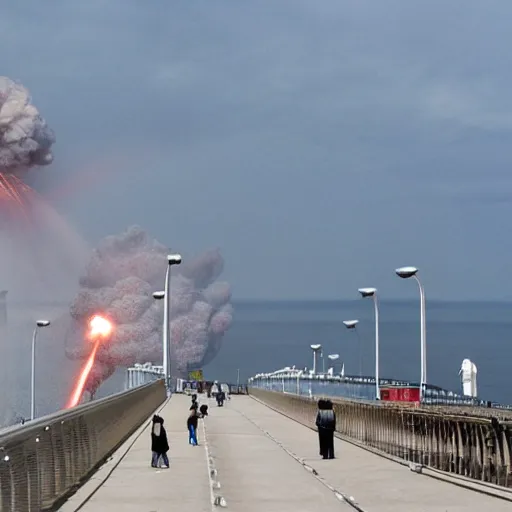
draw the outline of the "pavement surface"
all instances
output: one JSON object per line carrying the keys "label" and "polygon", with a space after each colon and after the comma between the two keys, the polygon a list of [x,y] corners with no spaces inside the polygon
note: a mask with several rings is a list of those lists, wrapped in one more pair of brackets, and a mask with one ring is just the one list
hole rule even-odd
{"label": "pavement surface", "polygon": [[[265,435],[273,438],[274,442],[289,453],[290,458],[295,457],[303,464],[313,469],[324,482],[357,504],[362,510],[370,512],[480,512],[486,511],[499,512],[512,512],[512,502],[489,496],[413,472],[407,467],[340,440],[335,440],[335,460],[321,460],[318,454],[318,438],[316,432],[280,414],[253,399],[245,398],[233,399],[230,405],[232,412],[242,415]],[[310,479],[315,477],[310,472]]]}
{"label": "pavement surface", "polygon": [[200,446],[194,447],[189,445],[186,421],[191,398],[183,395],[174,395],[163,407],[159,413],[163,417],[170,447],[169,455],[171,469],[155,469],[150,466],[151,452],[150,425],[149,421],[115,454],[113,460],[109,462],[60,509],[61,512],[74,512],[79,510],[85,512],[110,512],[119,510],[125,512],[167,512],[173,510],[188,510],[195,512],[212,512],[211,487],[203,435],[200,427],[198,439]]}
{"label": "pavement surface", "polygon": [[336,460],[321,460],[318,454],[318,438],[316,432],[291,420],[249,397],[235,396],[219,408],[213,400],[200,397],[200,402],[209,404],[209,416],[199,423],[199,447],[189,446],[186,426],[190,397],[175,394],[161,411],[169,437],[171,468],[159,470],[150,467],[150,431],[148,423],[142,427],[87,484],[60,509],[64,512],[79,511],[94,512],[115,510],[145,512],[156,512],[177,510],[212,511],[220,506],[236,512],[308,512],[319,509],[323,512],[361,510],[368,512],[512,512],[512,503],[488,496],[412,472],[406,467],[339,440],[335,440]]}

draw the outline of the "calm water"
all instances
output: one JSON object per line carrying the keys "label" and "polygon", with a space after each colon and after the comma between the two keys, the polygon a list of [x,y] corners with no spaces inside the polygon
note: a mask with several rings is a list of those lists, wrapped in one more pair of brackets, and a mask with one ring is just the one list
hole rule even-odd
{"label": "calm water", "polygon": [[[313,364],[309,344],[322,343],[325,354],[339,353],[347,374],[358,374],[357,335],[343,326],[342,321],[356,318],[361,321],[358,327],[363,350],[363,373],[374,375],[374,332],[373,302],[360,300],[337,302],[250,302],[235,303],[234,322],[216,359],[205,368],[206,377],[236,382],[238,367],[242,381],[256,373],[270,371],[287,366],[309,367]],[[478,367],[477,381],[480,398],[512,404],[512,388],[509,383],[508,375],[512,361],[512,303],[460,303],[428,301],[427,306],[427,336],[428,382],[456,391],[461,388],[458,372],[463,358],[470,358]],[[419,380],[420,345],[419,301],[384,301],[380,302],[380,359],[381,377]]]}
{"label": "calm water", "polygon": [[[363,348],[363,372],[369,375],[374,375],[374,330],[372,302],[360,300],[345,302],[283,302],[235,303],[234,322],[216,359],[204,369],[206,377],[236,382],[238,367],[242,382],[254,374],[293,365],[310,367],[312,362],[310,343],[323,343],[325,354],[339,353],[345,365],[346,374],[358,374],[358,351],[356,334],[343,326],[342,320],[357,318],[361,321],[358,327]],[[468,356],[478,366],[478,385],[480,398],[512,404],[512,389],[507,378],[512,360],[512,303],[445,303],[429,301],[427,307],[428,373],[430,383],[456,391],[461,389],[458,373],[462,360]],[[34,318],[57,318],[68,310],[63,306],[44,310],[10,308],[9,314],[9,332],[0,332],[0,387],[8,392],[0,394],[0,424],[8,423],[13,415],[28,416],[30,400],[30,348]],[[380,310],[381,376],[419,381],[419,301],[401,302],[382,301]],[[65,356],[63,340],[66,324],[55,320],[49,330],[42,330],[38,338],[37,375],[37,411],[39,415],[55,411],[64,405],[78,370],[78,363],[69,361]],[[98,397],[122,390],[124,383],[124,369],[120,370],[101,387]]]}

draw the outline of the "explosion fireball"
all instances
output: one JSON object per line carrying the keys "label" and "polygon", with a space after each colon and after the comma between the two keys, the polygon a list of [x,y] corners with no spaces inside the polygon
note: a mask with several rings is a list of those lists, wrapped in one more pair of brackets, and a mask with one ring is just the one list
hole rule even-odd
{"label": "explosion fireball", "polygon": [[35,192],[20,179],[31,167],[51,164],[53,160],[51,148],[55,141],[54,134],[31,101],[28,91],[21,85],[6,77],[0,77],[0,206],[3,216],[15,220],[22,218],[31,221],[30,209],[31,201]]}
{"label": "explosion fireball", "polygon": [[113,330],[113,325],[108,319],[99,315],[93,316],[89,322],[89,331],[88,335],[90,339],[94,344],[91,352],[87,360],[78,377],[76,384],[66,408],[74,407],[79,403],[83,393],[85,385],[93,368],[100,343],[110,336]]}
{"label": "explosion fireball", "polygon": [[[68,405],[73,406],[79,402],[84,389],[92,393],[119,367],[162,359],[162,332],[163,302],[152,299],[152,292],[162,288],[169,250],[136,226],[121,235],[107,237],[93,253],[80,284],[80,289],[70,308],[71,326],[66,337],[66,357],[84,362]],[[41,288],[40,293],[47,301],[49,285],[56,299],[56,283],[63,287],[66,282],[63,273],[74,280],[83,264],[83,255],[87,254],[86,245],[56,212],[25,182],[31,168],[50,164],[53,160],[51,149],[56,140],[54,134],[31,101],[29,93],[22,85],[6,77],[0,77],[0,215],[2,242],[0,269],[2,286],[23,294],[29,286],[34,299],[36,282]],[[223,269],[223,259],[218,250],[211,250],[173,270],[171,286],[171,351],[173,376],[186,376],[189,370],[200,368],[212,360],[219,350],[224,335],[232,321],[231,291],[228,283],[216,282]],[[3,373],[3,387],[11,389],[13,377],[6,378],[7,368]],[[110,322],[110,332],[104,336],[106,327],[105,322]],[[23,272],[12,273],[12,268],[23,268]]]}
{"label": "explosion fireball", "polygon": [[[106,237],[93,253],[85,274],[80,280],[81,288],[70,308],[72,327],[68,335],[68,358],[84,360],[90,357],[90,344],[83,343],[88,319],[99,311],[111,320],[115,328],[107,343],[100,344],[95,354],[96,360],[85,383],[85,390],[94,394],[103,381],[112,375],[117,367],[124,367],[148,361],[162,361],[162,337],[163,301],[154,300],[151,293],[162,288],[166,270],[168,249],[150,237],[139,227],[132,227],[121,235]],[[196,258],[185,262],[179,267],[174,267],[171,279],[171,351],[173,376],[186,376],[188,371],[199,368],[211,361],[220,349],[223,336],[232,322],[231,290],[229,284],[216,281],[223,269],[223,259],[218,250],[211,250]]]}
{"label": "explosion fireball", "polygon": [[[52,148],[55,141],[54,134],[31,101],[29,93],[25,87],[9,78],[0,76],[0,245],[0,280],[3,288],[9,288],[11,298],[23,292],[30,285],[32,297],[37,294],[47,298],[49,283],[64,285],[59,291],[74,281],[84,264],[83,257],[86,252],[86,245],[49,204],[25,182],[33,167],[49,165],[53,161]],[[23,268],[23,272],[12,273],[12,267]]]}

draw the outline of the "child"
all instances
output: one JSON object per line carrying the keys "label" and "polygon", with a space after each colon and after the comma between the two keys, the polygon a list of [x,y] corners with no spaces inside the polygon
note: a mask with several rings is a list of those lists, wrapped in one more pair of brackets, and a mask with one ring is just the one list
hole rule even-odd
{"label": "child", "polygon": [[189,416],[187,420],[187,426],[189,433],[189,444],[196,446],[198,445],[196,431],[197,433],[198,419],[199,417],[197,411],[197,406],[193,404],[190,408],[190,412]]}
{"label": "child", "polygon": [[166,431],[163,425],[164,419],[158,415],[154,415],[152,422],[151,441],[152,439],[152,457],[151,466],[154,468],[161,467],[160,461],[162,460],[165,467],[169,469],[169,460],[167,454],[169,448]]}

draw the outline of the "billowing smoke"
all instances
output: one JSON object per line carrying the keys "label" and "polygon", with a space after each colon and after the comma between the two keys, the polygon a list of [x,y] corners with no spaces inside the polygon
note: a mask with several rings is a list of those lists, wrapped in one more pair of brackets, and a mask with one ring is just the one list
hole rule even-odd
{"label": "billowing smoke", "polygon": [[[169,249],[149,237],[140,227],[132,227],[121,235],[107,237],[93,253],[85,273],[80,282],[81,288],[71,306],[72,327],[67,341],[80,345],[68,348],[68,357],[84,359],[90,354],[90,346],[84,342],[88,319],[95,314],[103,314],[112,320],[115,325],[115,331],[111,339],[100,347],[95,366],[88,381],[87,389],[92,392],[118,368],[149,361],[156,363],[162,361],[162,340],[163,302],[153,299],[152,293],[163,288]],[[199,368],[211,361],[219,351],[223,336],[230,326],[232,319],[231,292],[228,283],[216,282],[223,269],[223,259],[219,251],[211,250],[196,258],[173,267],[171,277],[171,345],[172,367],[174,376],[185,376],[188,371]]]}
{"label": "billowing smoke", "polygon": [[6,77],[0,77],[0,173],[16,174],[33,166],[40,165],[47,165],[53,161],[51,147],[55,141],[54,133],[47,125],[34,105],[32,105],[29,93],[23,86]]}

